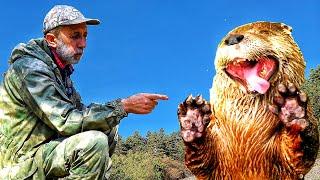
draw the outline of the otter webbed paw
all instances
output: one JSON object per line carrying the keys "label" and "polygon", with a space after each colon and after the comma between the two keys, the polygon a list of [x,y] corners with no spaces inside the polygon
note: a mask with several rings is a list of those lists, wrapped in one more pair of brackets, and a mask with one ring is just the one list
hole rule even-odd
{"label": "otter webbed paw", "polygon": [[180,123],[181,129],[181,135],[184,141],[187,142],[191,142],[204,136],[206,128],[210,121],[211,115],[211,109],[210,104],[199,95],[194,98],[193,98],[192,95],[188,96],[186,100],[178,106],[178,118]]}
{"label": "otter webbed paw", "polygon": [[274,97],[274,104],[269,106],[269,110],[278,115],[280,119],[285,126],[287,128],[292,132],[300,132],[304,130],[308,125],[306,109],[307,109],[307,96],[304,92],[300,91],[291,83],[286,87],[285,85],[281,84],[277,87],[278,94]]}

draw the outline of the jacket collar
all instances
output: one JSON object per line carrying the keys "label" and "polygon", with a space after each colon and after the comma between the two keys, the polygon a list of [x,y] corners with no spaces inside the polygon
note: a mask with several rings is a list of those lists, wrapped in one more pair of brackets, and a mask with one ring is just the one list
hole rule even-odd
{"label": "jacket collar", "polygon": [[36,39],[31,39],[27,44],[21,43],[16,46],[13,50],[11,55],[9,59],[9,64],[11,64],[14,62],[18,59],[24,56],[31,56],[36,58],[44,62],[45,63],[54,70],[57,69],[61,70],[59,71],[64,70],[68,71],[69,76],[73,71],[73,69],[72,65],[67,65],[61,66],[60,61],[62,64],[62,62],[57,55],[55,57],[54,53],[49,47],[47,43],[44,38],[40,38]]}
{"label": "jacket collar", "polygon": [[60,58],[57,53],[55,49],[50,47],[50,50],[54,57],[54,61],[58,67],[58,68],[63,70],[64,68],[65,70],[66,65]]}

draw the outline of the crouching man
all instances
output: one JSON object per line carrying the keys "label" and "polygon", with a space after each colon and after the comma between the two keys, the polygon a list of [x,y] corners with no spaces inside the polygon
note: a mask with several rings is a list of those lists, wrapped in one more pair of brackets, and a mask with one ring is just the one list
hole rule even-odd
{"label": "crouching man", "polygon": [[20,44],[15,47],[9,60],[10,66],[5,75],[0,90],[0,179],[55,179],[59,178],[74,179],[106,179],[111,165],[110,159],[117,141],[117,131],[119,122],[130,113],[141,114],[148,114],[155,108],[158,100],[165,100],[169,98],[165,95],[141,93],[123,99],[119,99],[103,104],[92,104],[88,106],[83,106],[79,95],[74,88],[70,76],[73,71],[73,65],[79,62],[86,46],[87,25],[98,25],[100,20],[85,18],[82,13],[73,7],[64,5],[57,5],[51,9],[45,17],[43,26],[44,38],[34,39],[25,44]]}

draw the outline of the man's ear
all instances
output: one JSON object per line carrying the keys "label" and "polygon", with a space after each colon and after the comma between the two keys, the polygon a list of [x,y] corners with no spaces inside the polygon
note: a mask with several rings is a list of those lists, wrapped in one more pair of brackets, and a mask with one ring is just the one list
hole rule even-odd
{"label": "man's ear", "polygon": [[48,46],[53,47],[51,48],[56,48],[57,45],[56,40],[56,36],[52,33],[47,33],[46,35],[45,33],[45,38],[48,44]]}

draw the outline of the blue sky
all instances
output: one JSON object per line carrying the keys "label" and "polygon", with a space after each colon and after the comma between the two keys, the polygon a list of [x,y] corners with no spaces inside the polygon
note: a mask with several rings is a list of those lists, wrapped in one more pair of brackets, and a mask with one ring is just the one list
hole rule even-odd
{"label": "blue sky", "polygon": [[137,131],[144,135],[148,130],[157,131],[163,127],[167,133],[180,130],[176,115],[177,106],[189,94],[202,94],[207,100],[214,73],[213,61],[217,45],[226,33],[235,27],[246,23],[263,20],[270,21],[283,22],[293,27],[293,36],[300,47],[307,62],[307,73],[319,64],[320,54],[320,45],[318,36],[320,32],[320,1],[315,0],[295,1],[284,1],[276,0],[260,1],[202,0],[107,0],[85,1],[71,1],[43,0],[25,1],[11,0],[1,4],[0,16],[2,20],[0,31],[0,74],[4,73],[8,66],[7,61],[13,47],[20,42],[26,42],[30,39],[42,36],[42,24],[45,14],[56,4],[65,4],[74,6],[86,16],[101,19],[101,25],[89,28],[89,33],[87,47],[80,63],[75,66],[76,71],[72,76],[73,80],[85,103],[96,102],[102,103],[117,98],[126,97],[139,92],[164,93],[169,96],[170,100],[161,102],[150,115],[131,115],[121,121],[120,128],[120,134],[125,137]]}

